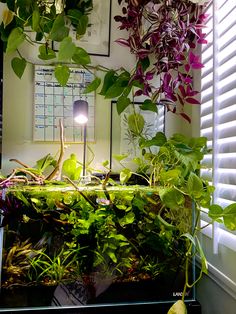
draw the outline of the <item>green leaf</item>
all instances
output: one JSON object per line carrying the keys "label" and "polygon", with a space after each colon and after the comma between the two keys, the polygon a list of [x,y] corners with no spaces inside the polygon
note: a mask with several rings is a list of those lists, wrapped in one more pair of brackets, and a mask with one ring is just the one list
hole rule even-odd
{"label": "green leaf", "polygon": [[74,25],[77,25],[79,19],[80,19],[82,15],[81,11],[80,11],[76,9],[69,9],[68,12],[67,16],[68,16]]}
{"label": "green leaf", "polygon": [[193,237],[190,233],[185,233],[180,236],[183,237],[184,237],[191,241],[194,247],[196,247],[196,243]]}
{"label": "green leaf", "polygon": [[106,253],[114,263],[117,263],[117,258],[114,252],[115,251],[106,250]]}
{"label": "green leaf", "polygon": [[150,62],[149,57],[147,57],[145,58],[140,60],[140,62],[142,66],[143,71],[145,72],[148,68],[150,66]]}
{"label": "green leaf", "polygon": [[102,162],[102,166],[105,167],[107,167],[109,164],[109,160],[106,160]]}
{"label": "green leaf", "polygon": [[121,172],[120,173],[120,180],[121,184],[122,184],[126,183],[129,179],[131,177],[132,173],[130,170],[131,169],[126,168],[124,170],[123,168]]}
{"label": "green leaf", "polygon": [[209,217],[216,221],[221,217],[223,216],[223,208],[219,205],[215,204],[211,204],[213,205],[210,205],[209,209],[208,214]]}
{"label": "green leaf", "polygon": [[132,101],[128,98],[124,96],[120,96],[117,101],[116,108],[117,108],[117,112],[119,115],[128,107],[131,102]]}
{"label": "green leaf", "polygon": [[67,176],[72,180],[77,180],[81,177],[80,176],[82,170],[82,166],[77,167],[77,159],[75,155],[76,154],[71,154],[69,158],[64,161],[62,167],[62,173]]}
{"label": "green leaf", "polygon": [[24,58],[20,58],[16,57],[12,59],[11,64],[12,67],[16,75],[20,78],[21,78],[23,74],[26,67],[27,62],[26,61]]}
{"label": "green leaf", "polygon": [[108,71],[104,77],[103,84],[102,88],[99,94],[105,96],[108,89],[115,83],[117,79],[116,72],[113,70],[109,70],[111,71]]}
{"label": "green leaf", "polygon": [[181,176],[181,172],[180,169],[170,169],[172,170],[164,171],[166,170],[161,171],[160,176],[160,180],[165,183],[171,183],[175,185],[176,183],[177,185]]}
{"label": "green leaf", "polygon": [[77,22],[78,22],[78,24],[76,30],[77,35],[80,35],[81,36],[85,34],[87,29],[88,23],[88,16],[86,15],[82,15],[84,16],[81,16]]}
{"label": "green leaf", "polygon": [[115,83],[116,84],[114,84],[110,87],[108,89],[106,93],[105,98],[108,99],[115,98],[121,95],[125,87]]}
{"label": "green leaf", "polygon": [[167,141],[167,139],[164,133],[162,132],[157,132],[155,136],[150,140],[141,139],[139,145],[140,143],[140,148],[142,148],[154,146],[163,146]]}
{"label": "green leaf", "polygon": [[157,113],[158,113],[157,104],[152,102],[151,100],[147,99],[147,101],[146,99],[140,107],[142,110],[146,110],[151,111]]}
{"label": "green leaf", "polygon": [[71,60],[72,56],[73,56],[76,50],[76,46],[75,45],[72,41],[72,38],[70,37],[65,37],[61,42],[59,47],[58,58],[59,61],[64,61]]}
{"label": "green leaf", "polygon": [[158,214],[157,217],[160,222],[164,225],[166,229],[175,229],[175,226],[171,224],[166,221]]}
{"label": "green leaf", "polygon": [[135,218],[135,216],[133,212],[129,212],[129,213],[120,219],[119,218],[119,223],[121,227],[123,227],[128,224],[132,224],[134,222]]}
{"label": "green leaf", "polygon": [[20,200],[28,207],[32,206],[31,205],[28,200],[23,194],[22,192],[18,191],[17,190],[14,194],[14,196]]}
{"label": "green leaf", "polygon": [[115,154],[113,154],[112,157],[119,162],[120,162],[128,157],[128,155],[126,154],[121,155]]}
{"label": "green leaf", "polygon": [[208,266],[207,261],[205,255],[201,246],[201,244],[197,237],[196,238],[198,250],[200,256],[201,262],[201,269],[203,273],[208,274]]}
{"label": "green leaf", "polygon": [[69,35],[69,28],[65,26],[64,16],[62,15],[58,15],[55,20],[52,27],[50,34],[50,36],[49,36],[51,40],[60,42],[61,41],[66,37]]}
{"label": "green leaf", "polygon": [[40,46],[39,47],[39,53],[38,57],[43,60],[50,60],[56,58],[56,54],[54,50],[49,47],[45,44],[44,44]]}
{"label": "green leaf", "polygon": [[72,55],[72,60],[76,63],[80,65],[86,65],[90,63],[91,63],[91,59],[88,53],[84,49],[80,47],[76,47],[76,49],[73,56]]}
{"label": "green leaf", "polygon": [[32,18],[32,27],[33,31],[38,32],[40,31],[40,14],[38,9],[36,9],[33,11]]}
{"label": "green leaf", "polygon": [[7,44],[6,53],[10,53],[15,52],[18,47],[23,43],[26,37],[26,36],[21,28],[17,27],[12,30],[8,38]]}
{"label": "green leaf", "polygon": [[199,198],[203,195],[204,191],[203,187],[203,183],[199,176],[198,177],[195,173],[191,172],[188,179],[187,183],[187,187],[189,195],[193,196],[195,198]]}
{"label": "green leaf", "polygon": [[130,85],[126,87],[125,87],[122,93],[122,96],[127,97],[128,97],[132,89],[132,86]]}
{"label": "green leaf", "polygon": [[70,71],[68,67],[69,66],[63,65],[57,65],[55,69],[55,72],[54,73],[57,80],[62,86],[65,86],[66,85],[70,75]]}
{"label": "green leaf", "polygon": [[37,32],[35,38],[36,41],[40,42],[43,38],[44,34],[41,32]]}
{"label": "green leaf", "polygon": [[159,190],[160,197],[165,206],[169,208],[178,208],[179,206],[184,204],[185,200],[184,195],[179,191],[173,188],[164,188]]}
{"label": "green leaf", "polygon": [[84,91],[85,94],[90,93],[96,90],[99,86],[101,82],[101,79],[98,77],[97,77],[89,84],[88,84]]}
{"label": "green leaf", "polygon": [[37,168],[42,174],[51,164],[55,162],[55,159],[49,154],[47,154],[47,155],[36,162]]}
{"label": "green leaf", "polygon": [[190,138],[189,143],[190,146],[198,149],[201,149],[207,146],[207,138],[205,137],[196,137],[198,138],[193,137],[195,138]]}
{"label": "green leaf", "polygon": [[[180,236],[188,239],[193,245],[193,246],[197,252],[198,253],[199,253],[201,260],[201,269],[203,273],[207,274],[208,272],[208,268],[207,261],[202,248],[200,242],[196,236],[195,235],[195,239],[190,233],[185,233]],[[196,242],[195,240],[196,238]]]}
{"label": "green leaf", "polygon": [[141,114],[137,113],[133,113],[135,114],[130,114],[128,117],[128,126],[130,131],[137,135],[141,134],[144,128],[145,122],[144,118]]}
{"label": "green leaf", "polygon": [[225,227],[232,231],[236,230],[236,203],[234,203],[226,207],[223,211],[223,217]]}
{"label": "green leaf", "polygon": [[187,310],[185,304],[182,300],[179,300],[177,301],[172,305],[167,314],[187,314]]}
{"label": "green leaf", "polygon": [[107,90],[105,96],[105,98],[115,98],[120,96],[123,92],[127,90],[127,87],[129,83],[130,77],[130,73],[126,71],[124,71],[118,76],[114,84],[111,85]]}

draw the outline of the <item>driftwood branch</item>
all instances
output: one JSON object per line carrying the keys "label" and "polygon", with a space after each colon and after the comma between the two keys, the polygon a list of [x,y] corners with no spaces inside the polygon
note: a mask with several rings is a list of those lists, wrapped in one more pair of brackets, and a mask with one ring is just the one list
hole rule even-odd
{"label": "driftwood branch", "polygon": [[56,165],[52,172],[50,173],[46,179],[47,180],[51,180],[55,178],[60,172],[61,167],[64,154],[65,150],[64,143],[64,129],[63,124],[61,119],[58,121],[60,122],[59,127],[60,125],[60,154]]}
{"label": "driftwood branch", "polygon": [[71,179],[66,176],[64,176],[64,179],[70,183],[78,192],[93,208],[97,209],[98,207],[98,205],[94,203],[83,193]]}
{"label": "driftwood branch", "polygon": [[18,163],[19,164],[25,168],[30,168],[30,166],[17,159],[9,159],[9,161]]}
{"label": "driftwood branch", "polygon": [[[17,159],[11,159],[9,160],[17,163],[23,167],[24,168],[17,168],[13,169],[11,174],[6,178],[1,180],[0,182],[0,186],[4,186],[10,182],[24,182],[28,184],[44,184],[45,180],[50,180],[54,179],[57,174],[59,173],[63,159],[64,153],[64,130],[63,125],[61,119],[60,120],[60,125],[59,123],[60,131],[60,153],[55,167],[49,176],[45,178],[45,176],[43,175],[38,175],[34,173],[28,165]],[[18,173],[22,173],[26,176],[22,175],[18,174]],[[29,176],[32,179],[28,179]]]}

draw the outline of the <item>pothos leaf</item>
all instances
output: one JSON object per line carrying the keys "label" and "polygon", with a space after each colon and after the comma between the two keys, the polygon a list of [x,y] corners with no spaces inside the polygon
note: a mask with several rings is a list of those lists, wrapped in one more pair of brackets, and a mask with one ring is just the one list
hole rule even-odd
{"label": "pothos leaf", "polygon": [[128,107],[131,102],[131,100],[127,97],[123,96],[120,96],[117,101],[116,108],[117,108],[117,112],[119,115]]}
{"label": "pothos leaf", "polygon": [[176,301],[173,305],[172,305],[167,314],[187,314],[187,310],[185,305],[183,301],[181,300]]}
{"label": "pothos leaf", "polygon": [[101,88],[100,95],[101,95],[105,96],[108,89],[114,84],[117,79],[116,72],[113,70],[111,70],[107,72],[104,78],[103,83],[102,90]]}
{"label": "pothos leaf", "polygon": [[232,231],[236,230],[236,204],[234,203],[229,205],[224,209],[223,213],[223,217],[224,223],[226,227],[227,228]]}
{"label": "pothos leaf", "polygon": [[56,54],[54,50],[49,47],[48,47],[44,44],[39,47],[39,53],[38,57],[43,60],[50,60],[55,58],[56,56]]}
{"label": "pothos leaf", "polygon": [[123,155],[113,154],[112,157],[118,161],[119,162],[120,162],[128,157],[128,155],[124,154]]}
{"label": "pothos leaf", "polygon": [[50,34],[50,38],[51,40],[60,42],[61,41],[66,37],[68,36],[69,32],[69,28],[65,26],[64,16],[62,15],[58,15],[53,24]]}
{"label": "pothos leaf", "polygon": [[76,49],[73,56],[72,55],[72,60],[76,63],[81,65],[85,65],[90,63],[91,61],[91,59],[89,55],[84,49],[80,47],[76,47]]}
{"label": "pothos leaf", "polygon": [[26,61],[24,58],[20,58],[16,57],[12,59],[11,64],[12,67],[16,75],[20,78],[21,78],[23,74],[26,67],[27,62]]}
{"label": "pothos leaf", "polygon": [[71,59],[74,54],[76,50],[76,46],[75,45],[72,41],[72,38],[70,37],[66,37],[61,41],[58,54],[58,60],[61,61],[71,60]]}
{"label": "pothos leaf", "polygon": [[130,114],[128,117],[128,126],[131,132],[133,132],[135,134],[141,134],[144,128],[145,122],[144,118],[141,114],[135,113],[134,114]]}
{"label": "pothos leaf", "polygon": [[132,173],[130,170],[131,169],[126,168],[124,169],[120,172],[120,180],[121,184],[122,184],[126,183],[129,179],[131,177]]}
{"label": "pothos leaf", "polygon": [[166,207],[171,208],[178,208],[179,206],[184,204],[185,200],[185,199],[182,193],[179,191],[173,188],[162,188],[164,189],[160,189],[159,193],[162,201],[165,205]]}
{"label": "pothos leaf", "polygon": [[24,42],[26,36],[23,32],[23,30],[19,27],[17,27],[12,30],[8,38],[7,46],[6,51],[6,53],[11,53],[15,51],[19,46],[21,44]]}
{"label": "pothos leaf", "polygon": [[32,29],[36,32],[40,31],[39,25],[40,21],[40,14],[38,9],[36,9],[33,11],[32,20]]}
{"label": "pothos leaf", "polygon": [[81,35],[80,36],[85,34],[86,32],[86,31],[88,24],[88,17],[87,15],[83,15],[83,17],[82,15],[78,21],[78,24],[76,30],[77,35]]}
{"label": "pothos leaf", "polygon": [[140,107],[142,110],[146,110],[151,111],[156,113],[158,112],[157,105],[156,103],[152,102],[152,101],[147,99],[147,101],[146,99]]}
{"label": "pothos leaf", "polygon": [[101,82],[101,79],[98,77],[97,77],[89,84],[88,84],[84,91],[85,94],[90,93],[96,90],[99,86]]}
{"label": "pothos leaf", "polygon": [[55,69],[55,70],[54,74],[58,82],[63,86],[65,86],[66,85],[70,75],[70,71],[68,67],[69,66],[63,65],[57,65]]}
{"label": "pothos leaf", "polygon": [[195,173],[191,172],[188,179],[187,184],[187,186],[189,194],[195,198],[200,198],[204,192],[203,185],[202,181]]}

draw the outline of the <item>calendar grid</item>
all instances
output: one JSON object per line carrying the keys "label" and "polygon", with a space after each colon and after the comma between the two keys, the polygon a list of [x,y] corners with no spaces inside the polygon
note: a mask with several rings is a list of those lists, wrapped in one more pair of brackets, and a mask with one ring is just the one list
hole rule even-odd
{"label": "calendar grid", "polygon": [[88,101],[89,107],[89,118],[87,126],[87,142],[95,142],[95,134],[94,130],[95,120],[95,93],[84,94],[84,90],[89,83],[94,79],[94,75],[90,72],[83,69],[74,68],[70,68],[70,78],[66,86],[62,87],[57,81],[54,75],[54,66],[47,66],[35,65],[35,78],[34,82],[35,86],[34,101],[34,128],[33,137],[34,141],[44,141],[52,142],[60,140],[59,120],[62,119],[64,127],[65,138],[65,142],[83,142],[83,128],[75,123],[73,117],[73,102],[80,99]]}

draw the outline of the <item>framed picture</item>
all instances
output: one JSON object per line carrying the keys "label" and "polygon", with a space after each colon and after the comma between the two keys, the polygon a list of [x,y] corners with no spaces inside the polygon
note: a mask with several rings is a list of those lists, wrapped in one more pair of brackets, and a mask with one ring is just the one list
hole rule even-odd
{"label": "framed picture", "polygon": [[158,113],[141,109],[142,102],[135,102],[133,105],[135,106],[129,106],[120,116],[117,112],[116,105],[116,101],[111,101],[111,113],[110,146],[110,167],[113,172],[117,172],[121,170],[121,167],[119,163],[114,157],[114,155],[128,155],[126,159],[121,163],[131,169],[133,164],[132,159],[141,155],[141,151],[138,145],[138,139],[134,135],[130,129],[128,125],[128,121],[130,121],[130,117],[134,112],[140,114],[144,119],[144,126],[142,131],[142,135],[146,138],[151,139],[158,131],[164,132],[165,126],[165,111],[163,105],[158,105]]}
{"label": "framed picture", "polygon": [[[78,40],[76,38],[76,32],[71,26],[70,35],[76,44],[78,46],[85,49],[90,55],[101,56],[110,56],[110,39],[111,17],[111,0],[93,0],[93,9],[89,16],[89,21],[87,30],[84,36]],[[58,42],[53,42],[53,49],[58,52],[60,43]]]}

